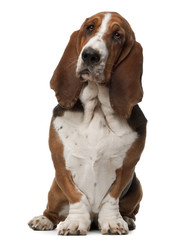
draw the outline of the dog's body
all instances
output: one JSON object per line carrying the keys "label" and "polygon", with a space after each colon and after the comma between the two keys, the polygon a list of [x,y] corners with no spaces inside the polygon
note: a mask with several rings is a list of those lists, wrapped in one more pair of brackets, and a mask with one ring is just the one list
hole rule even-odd
{"label": "dog's body", "polygon": [[[60,225],[59,234],[86,234],[92,221],[98,218],[98,224],[103,233],[110,233],[127,234],[128,230],[135,228],[134,220],[142,197],[142,191],[141,186],[134,172],[135,166],[139,159],[145,143],[146,127],[146,119],[137,104],[142,98],[141,78],[142,72],[142,57],[141,46],[135,41],[133,33],[129,25],[118,13],[100,13],[86,20],[81,29],[73,34],[68,45],[51,81],[51,87],[55,90],[59,105],[54,109],[51,123],[49,143],[56,174],[48,198],[48,204],[43,216],[37,217],[30,221],[29,225],[34,229],[43,230],[50,230],[55,228],[59,222],[63,221]],[[72,64],[76,59],[76,67]]]}
{"label": "dog's body", "polygon": [[109,100],[108,89],[104,86],[100,86],[90,81],[87,86],[83,90],[80,98],[84,107],[84,111],[80,111],[76,112],[70,111],[65,112],[64,116],[56,117],[53,123],[54,128],[59,136],[64,145],[64,156],[66,164],[66,168],[71,171],[71,174],[76,185],[87,197],[90,205],[91,211],[98,213],[100,205],[116,178],[116,169],[122,168],[123,160],[128,150],[137,137],[137,133],[130,128],[125,119],[120,120],[118,117],[111,117],[114,113],[110,106]]}

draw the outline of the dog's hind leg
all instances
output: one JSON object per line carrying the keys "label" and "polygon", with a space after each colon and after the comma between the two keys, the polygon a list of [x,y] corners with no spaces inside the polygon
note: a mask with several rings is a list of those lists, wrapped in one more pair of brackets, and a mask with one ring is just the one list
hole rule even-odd
{"label": "dog's hind leg", "polygon": [[48,196],[48,201],[46,209],[43,214],[43,215],[36,217],[35,217],[27,224],[34,230],[52,230],[56,228],[58,223],[61,221],[65,221],[63,220],[67,217],[69,210],[69,206],[67,198],[65,196],[62,191],[59,187],[54,179],[50,190]]}
{"label": "dog's hind leg", "polygon": [[133,230],[136,227],[134,222],[135,218],[135,216],[138,212],[139,210],[140,202],[142,198],[143,193],[142,192],[142,188],[140,183],[135,174],[134,176],[131,185],[128,191],[124,196],[120,198],[119,203],[119,207],[121,215],[123,218],[128,224],[129,230]]}

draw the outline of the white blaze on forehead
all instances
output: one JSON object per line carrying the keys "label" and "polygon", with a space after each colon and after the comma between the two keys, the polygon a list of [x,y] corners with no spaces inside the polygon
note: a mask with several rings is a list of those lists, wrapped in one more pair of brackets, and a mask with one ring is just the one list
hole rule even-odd
{"label": "white blaze on forehead", "polygon": [[102,56],[103,52],[102,54],[102,49],[106,51],[106,47],[104,42],[103,39],[103,35],[104,35],[106,31],[107,33],[108,26],[108,22],[109,22],[111,18],[111,14],[110,13],[106,13],[102,21],[101,25],[97,34],[88,41],[88,42],[84,47],[84,49],[88,47],[92,47],[94,49],[98,50],[101,54]]}
{"label": "white blaze on forehead", "polygon": [[108,22],[109,22],[111,18],[111,14],[110,13],[106,13],[108,14],[105,14],[104,19],[103,17],[102,23],[100,27],[98,34],[97,32],[97,37],[101,37],[102,38],[104,34],[107,30],[108,26]]}

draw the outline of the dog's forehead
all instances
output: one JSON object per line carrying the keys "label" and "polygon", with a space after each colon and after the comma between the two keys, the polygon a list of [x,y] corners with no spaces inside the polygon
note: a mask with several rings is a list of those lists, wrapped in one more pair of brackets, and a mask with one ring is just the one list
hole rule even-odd
{"label": "dog's forehead", "polygon": [[[129,25],[127,21],[119,14],[115,12],[100,12],[86,19],[82,26],[88,25],[86,26],[92,25],[92,24],[96,26],[97,30],[99,29],[103,22],[104,20],[106,24],[107,22],[108,30],[113,28],[114,26],[118,26],[118,28],[120,28],[125,29],[129,27]],[[107,15],[111,16],[110,17],[109,21],[106,22],[105,20]]]}
{"label": "dog's forehead", "polygon": [[90,17],[85,20],[85,23],[101,23],[106,13],[100,12],[102,13],[98,13]]}

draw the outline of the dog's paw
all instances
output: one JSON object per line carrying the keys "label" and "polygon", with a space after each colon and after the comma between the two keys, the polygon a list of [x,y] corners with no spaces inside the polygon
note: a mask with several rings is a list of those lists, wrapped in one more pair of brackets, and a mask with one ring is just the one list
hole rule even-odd
{"label": "dog's paw", "polygon": [[46,217],[41,215],[42,216],[35,217],[30,221],[28,223],[29,227],[33,229],[34,230],[38,230],[42,231],[51,230],[55,229],[56,226]]}
{"label": "dog's paw", "polygon": [[115,199],[108,194],[105,198],[102,203],[102,206],[99,213],[98,221],[100,229],[102,234],[120,234],[118,235],[124,234],[128,234],[129,230],[127,222],[125,221],[124,220],[120,214],[119,209],[119,199]]}
{"label": "dog's paw", "polygon": [[91,223],[89,219],[85,218],[83,217],[85,216],[78,216],[75,218],[70,217],[72,216],[68,216],[64,222],[61,222],[59,226],[58,235],[86,235],[90,227],[90,223]]}
{"label": "dog's paw", "polygon": [[124,234],[128,234],[129,230],[128,228],[128,224],[124,221],[122,217],[117,217],[119,218],[109,219],[103,219],[99,222],[99,226],[101,230],[101,233],[104,234],[120,234],[118,235]]}

